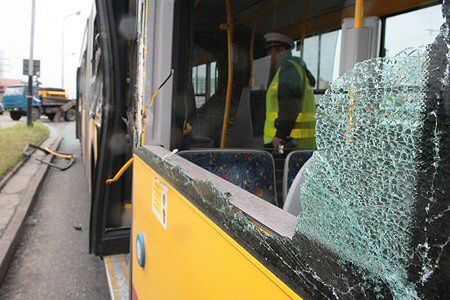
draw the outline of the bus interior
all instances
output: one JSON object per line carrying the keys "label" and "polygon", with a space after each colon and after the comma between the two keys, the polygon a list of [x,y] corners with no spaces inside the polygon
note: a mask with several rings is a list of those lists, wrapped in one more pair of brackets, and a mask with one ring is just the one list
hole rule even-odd
{"label": "bus interior", "polygon": [[[386,261],[371,259],[379,250],[362,254],[368,248],[359,248],[362,232],[343,231],[355,236],[345,240],[338,231],[326,235],[332,242],[323,241],[296,228],[309,205],[302,208],[298,201],[301,183],[298,173],[317,149],[276,148],[263,142],[267,90],[276,69],[267,55],[264,45],[264,35],[271,32],[283,33],[295,41],[295,46],[287,55],[301,59],[311,74],[316,103],[322,117],[334,118],[323,111],[336,93],[353,93],[345,90],[344,78],[351,78],[356,63],[383,57],[388,58],[405,55],[402,49],[434,42],[444,20],[441,14],[441,1],[427,0],[382,1],[378,0],[355,1],[351,0],[251,0],[237,1],[221,0],[115,1],[97,0],[91,16],[87,22],[77,86],[78,115],[77,135],[82,142],[82,153],[92,197],[90,250],[99,256],[130,252],[130,227],[137,215],[132,215],[136,185],[131,170],[125,172],[117,182],[106,184],[134,154],[163,175],[165,179],[188,194],[193,203],[287,284],[296,294],[317,297],[371,297],[437,296],[449,290],[440,281],[449,274],[438,273],[428,284],[419,280],[420,273],[399,257],[393,268],[385,267]],[[436,238],[446,261],[436,262],[437,253],[430,259],[442,268],[448,261],[448,249]],[[342,248],[348,243],[359,250],[357,259],[352,260]],[[347,218],[334,209],[328,217]],[[418,19],[422,19],[406,34],[404,29]],[[384,218],[381,211],[369,218]],[[435,19],[427,23],[422,21],[428,16]],[[389,278],[386,272],[391,272],[399,277]],[[340,226],[338,221],[330,221],[331,226]],[[325,141],[317,146],[322,152]],[[187,182],[193,182],[194,188],[190,189]],[[318,217],[317,225],[324,221]],[[414,218],[414,213],[404,218]]]}

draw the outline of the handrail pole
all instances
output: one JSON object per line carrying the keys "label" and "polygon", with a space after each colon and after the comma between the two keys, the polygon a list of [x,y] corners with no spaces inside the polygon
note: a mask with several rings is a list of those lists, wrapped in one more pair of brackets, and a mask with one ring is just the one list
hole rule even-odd
{"label": "handrail pole", "polygon": [[306,35],[307,21],[310,5],[311,0],[307,0],[305,3],[305,7],[303,13],[303,18],[301,24],[301,50],[300,48],[301,53],[300,54],[302,59],[303,59],[304,53],[304,42]]}
{"label": "handrail pole", "polygon": [[232,45],[233,41],[233,29],[234,25],[233,14],[231,3],[231,0],[225,0],[227,17],[227,32],[228,54],[228,79],[226,99],[225,107],[223,124],[221,140],[221,147],[222,149],[226,147],[226,143],[228,126],[230,114],[230,108],[233,86],[233,49]]}
{"label": "handrail pole", "polygon": [[259,18],[258,18],[254,20],[253,28],[252,29],[249,53],[250,71],[249,86],[251,87],[253,86],[254,78],[254,71],[253,67],[254,53],[255,35],[256,35],[257,24],[259,20]]}
{"label": "handrail pole", "polygon": [[[254,82],[254,66],[253,62],[254,58],[254,48],[256,35],[257,27],[258,24],[260,19],[260,15],[258,15],[254,20],[251,36],[249,51],[250,71],[249,86],[252,87]],[[261,4],[261,6],[258,12],[262,12],[264,8],[265,8],[267,4],[267,0],[264,0]]]}
{"label": "handrail pole", "polygon": [[355,3],[355,19],[354,28],[360,29],[363,25],[364,13],[364,0],[356,0]]}

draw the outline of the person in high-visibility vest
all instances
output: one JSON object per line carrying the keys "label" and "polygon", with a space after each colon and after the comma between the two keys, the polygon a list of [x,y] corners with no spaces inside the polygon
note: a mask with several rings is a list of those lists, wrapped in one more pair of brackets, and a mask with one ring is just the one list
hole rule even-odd
{"label": "person in high-visibility vest", "polygon": [[316,106],[314,98],[314,93],[315,79],[309,71],[301,58],[292,56],[290,50],[294,48],[294,41],[289,37],[279,33],[268,33],[264,35],[267,54],[271,56],[271,82],[268,88],[266,96],[266,116],[264,128],[264,144],[272,144],[273,148],[277,148],[288,143],[298,149],[316,150],[315,130],[316,120]]}

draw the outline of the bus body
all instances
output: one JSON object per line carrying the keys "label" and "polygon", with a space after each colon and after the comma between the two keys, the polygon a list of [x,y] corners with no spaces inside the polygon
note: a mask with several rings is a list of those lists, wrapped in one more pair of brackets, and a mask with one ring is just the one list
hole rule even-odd
{"label": "bus body", "polygon": [[[97,0],[86,26],[80,66],[77,73],[77,130],[91,196],[90,252],[104,257],[112,296],[116,299],[235,299],[380,298],[443,299],[449,295],[449,203],[447,181],[449,150],[446,80],[448,63],[445,31],[422,19],[442,9],[439,1],[321,1],[143,0],[115,1]],[[269,32],[280,32],[296,41],[290,55],[301,58],[316,79],[314,88],[317,107],[318,150],[273,149],[264,147],[265,94],[270,84],[270,65],[265,52],[263,35]],[[433,44],[417,50],[402,50],[423,43]],[[298,174],[306,161],[303,184]],[[324,132],[338,135],[339,139],[329,140]],[[431,36],[418,34],[429,29]]]}

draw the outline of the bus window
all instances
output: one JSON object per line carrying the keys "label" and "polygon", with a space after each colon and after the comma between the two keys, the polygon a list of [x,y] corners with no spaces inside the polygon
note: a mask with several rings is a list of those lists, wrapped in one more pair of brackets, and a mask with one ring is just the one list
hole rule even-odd
{"label": "bus window", "polygon": [[[304,45],[303,56],[299,51],[299,56],[303,57],[303,59],[307,65],[312,74],[317,78],[317,74],[319,73],[319,58],[320,52],[319,43],[320,35],[316,35],[318,36],[313,36],[305,39],[304,41]],[[314,88],[317,89],[317,80]]]}
{"label": "bus window", "polygon": [[317,79],[318,90],[325,90],[329,88],[331,82],[334,78],[333,77],[334,70],[337,70],[339,66],[338,61],[335,64],[336,58],[339,58],[339,50],[338,37],[341,31],[334,31],[320,35],[319,60],[320,61],[319,68],[319,72],[317,76],[318,80]]}
{"label": "bus window", "polygon": [[410,47],[415,47],[431,43],[434,41],[435,37],[440,31],[440,27],[444,22],[441,9],[442,5],[438,5],[426,8],[386,18],[385,23],[385,30],[384,55],[390,57],[394,56],[404,49]]}
{"label": "bus window", "polygon": [[193,69],[193,74],[194,92],[196,107],[198,108],[205,104],[207,95],[206,83],[207,79],[207,72],[206,64],[204,64],[199,66],[195,66]]}
{"label": "bus window", "polygon": [[210,62],[212,63],[208,63],[193,67],[192,72],[192,79],[194,91],[195,101],[195,105],[197,109],[204,105],[216,91],[217,71],[215,62]]}
{"label": "bus window", "polygon": [[213,63],[210,63],[210,84],[210,95],[214,94],[216,90],[217,80],[217,73],[216,62],[211,62]]}
{"label": "bus window", "polygon": [[314,88],[316,91],[321,93],[328,88],[332,80],[336,79],[338,75],[339,67],[340,52],[341,30],[334,31],[306,38],[304,41],[303,52],[304,50],[303,56],[301,52],[301,42],[297,41],[297,48],[291,51],[293,56],[302,57],[312,74],[318,79]]}

